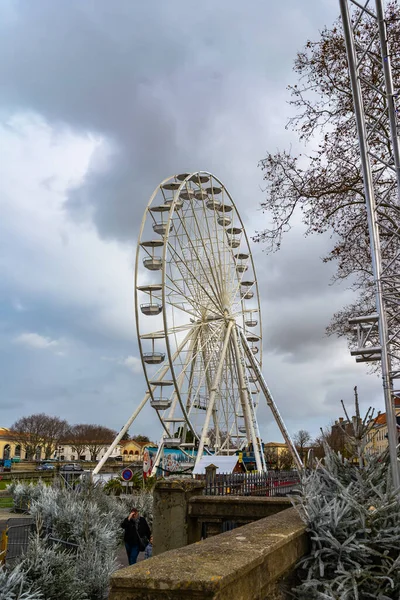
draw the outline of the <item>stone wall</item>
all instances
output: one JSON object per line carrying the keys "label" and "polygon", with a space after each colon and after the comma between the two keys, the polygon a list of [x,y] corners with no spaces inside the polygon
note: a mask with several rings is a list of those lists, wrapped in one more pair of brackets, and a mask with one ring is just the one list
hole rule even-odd
{"label": "stone wall", "polygon": [[178,480],[162,480],[157,483],[154,489],[153,496],[154,500],[153,505],[153,556],[169,550],[182,547],[194,542],[200,540],[201,530],[201,524],[194,520],[188,519],[188,504],[190,499],[194,497],[202,494],[204,486],[203,482],[190,479],[182,479]]}
{"label": "stone wall", "polygon": [[295,509],[289,508],[269,517],[258,520],[242,527],[188,546],[169,551],[116,572],[112,577],[109,600],[283,600],[289,597],[287,593],[288,578],[299,558],[308,551],[308,538],[304,526]]}
{"label": "stone wall", "polygon": [[278,497],[224,496],[203,496],[204,482],[190,479],[170,479],[157,482],[154,491],[153,523],[154,539],[153,554],[155,555],[200,541],[203,532],[205,538],[277,513],[291,506],[290,499]]}

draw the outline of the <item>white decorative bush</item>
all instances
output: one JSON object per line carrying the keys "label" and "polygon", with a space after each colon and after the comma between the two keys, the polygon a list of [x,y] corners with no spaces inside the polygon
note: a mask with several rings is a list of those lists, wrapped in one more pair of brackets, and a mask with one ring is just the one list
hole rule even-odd
{"label": "white decorative bush", "polygon": [[[33,586],[41,591],[45,600],[106,600],[108,596],[109,577],[118,567],[116,559],[118,549],[122,541],[123,530],[120,525],[132,506],[136,506],[151,526],[153,513],[151,492],[140,490],[131,495],[118,498],[105,494],[101,486],[82,484],[75,490],[57,485],[50,486],[15,483],[11,490],[15,501],[29,505],[30,514],[34,517],[36,525],[36,534],[31,537],[26,554],[21,560],[18,571],[28,586]],[[12,596],[6,600],[15,600]]]}
{"label": "white decorative bush", "polygon": [[12,571],[8,571],[5,567],[0,566],[0,600],[44,600],[43,596],[39,591],[34,591],[27,581],[26,576],[20,566],[15,567]]}
{"label": "white decorative bush", "polygon": [[298,573],[302,582],[293,592],[297,600],[400,600],[400,515],[399,502],[392,485],[387,453],[378,457],[364,457],[364,468],[359,467],[347,461],[343,461],[327,445],[325,463],[302,478],[302,495],[294,500],[310,534],[312,552],[301,561]]}

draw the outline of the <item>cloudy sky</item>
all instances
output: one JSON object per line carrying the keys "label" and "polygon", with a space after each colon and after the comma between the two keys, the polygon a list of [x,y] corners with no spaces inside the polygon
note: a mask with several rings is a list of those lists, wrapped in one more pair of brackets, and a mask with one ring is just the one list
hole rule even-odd
{"label": "cloudy sky", "polygon": [[[0,15],[0,426],[9,426],[19,417],[39,411],[58,415],[72,422],[95,422],[120,429],[146,391],[138,357],[133,308],[133,266],[139,224],[149,196],[160,180],[177,172],[205,169],[216,174],[232,193],[250,236],[268,218],[258,210],[263,197],[262,171],[256,166],[266,151],[298,144],[285,125],[289,112],[287,86],[293,79],[292,60],[308,38],[316,39],[321,28],[332,23],[339,12],[337,0],[236,1],[226,0],[140,2],[136,0],[1,0]],[[340,398],[351,401],[353,385],[358,385],[363,407],[382,407],[380,381],[350,357],[345,342],[324,336],[331,314],[352,298],[345,286],[330,286],[333,266],[320,262],[332,242],[328,238],[305,238],[298,222],[284,241],[282,252],[268,257],[259,245],[252,246],[262,297],[263,314],[264,374],[290,432],[305,428],[314,433],[341,415]],[[130,434],[142,432],[156,439],[160,431],[151,408],[145,407]],[[267,408],[261,403],[259,418],[264,441],[281,440]]]}

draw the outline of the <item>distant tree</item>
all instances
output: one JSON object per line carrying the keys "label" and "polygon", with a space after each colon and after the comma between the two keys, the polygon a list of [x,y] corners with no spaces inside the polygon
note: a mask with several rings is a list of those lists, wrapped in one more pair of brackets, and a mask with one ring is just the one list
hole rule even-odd
{"label": "distant tree", "polygon": [[181,439],[185,443],[193,443],[194,441],[194,436],[191,430],[189,428],[189,430],[185,427],[179,427],[176,432],[176,436]]}
{"label": "distant tree", "polygon": [[116,437],[117,433],[116,431],[100,425],[89,425],[87,447],[90,453],[92,461],[96,460],[99,453],[102,448],[106,446],[108,447]]}
{"label": "distant tree", "polygon": [[128,441],[130,440],[130,436],[128,431],[126,431],[123,436],[122,435],[121,441]]}
{"label": "distant tree", "polygon": [[78,458],[84,454],[86,450],[87,446],[87,424],[78,424],[72,426],[69,430],[65,441],[70,444],[73,451],[77,454]]}
{"label": "distant tree", "polygon": [[306,449],[310,443],[312,439],[311,434],[307,431],[302,429],[293,435],[293,441],[300,456],[300,457],[304,464],[305,462],[307,450]]}
{"label": "distant tree", "polygon": [[292,468],[293,466],[293,458],[291,452],[287,449],[283,449],[278,455],[278,469],[283,470],[288,470]]}
{"label": "distant tree", "polygon": [[[226,443],[227,439],[228,437],[229,439],[229,448],[237,448],[237,446],[232,440],[227,431],[220,431],[219,433],[219,437],[220,447]],[[216,432],[214,428],[212,428],[208,430],[207,435],[210,441],[210,446],[214,446],[216,442]],[[228,446],[228,444],[225,445]]]}
{"label": "distant tree", "polygon": [[45,425],[44,442],[45,458],[50,459],[59,444],[59,443],[65,436],[65,435],[68,430],[69,426],[66,420],[63,420],[57,417],[52,417],[48,416],[46,420]]}
{"label": "distant tree", "polygon": [[18,441],[26,453],[28,459],[34,458],[39,449],[44,449],[46,458],[50,458],[56,447],[59,441],[65,434],[68,428],[67,422],[56,417],[49,416],[43,413],[39,413],[24,417],[18,420],[12,425],[11,429],[15,434]]}
{"label": "distant tree", "polygon": [[79,424],[71,427],[71,447],[76,451],[78,455],[82,454],[82,450],[87,448],[90,453],[92,462],[96,460],[99,453],[102,448],[110,445],[116,436],[116,432],[106,427],[100,425],[86,424]]}
{"label": "distant tree", "polygon": [[264,454],[267,465],[267,468],[272,469],[277,469],[278,467],[278,452],[276,447],[268,447],[264,449]]}
{"label": "distant tree", "polygon": [[138,442],[150,442],[150,440],[147,436],[140,434],[138,434],[131,437],[132,440]]}

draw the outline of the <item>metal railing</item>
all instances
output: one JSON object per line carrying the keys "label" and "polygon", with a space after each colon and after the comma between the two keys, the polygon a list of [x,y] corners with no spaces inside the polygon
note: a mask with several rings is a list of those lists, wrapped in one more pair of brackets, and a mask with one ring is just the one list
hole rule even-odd
{"label": "metal railing", "polygon": [[206,484],[204,491],[204,495],[228,496],[226,495],[245,496],[269,496],[273,497],[284,496],[296,492],[300,482],[298,471],[281,471],[279,472],[269,472],[268,474],[250,473],[226,473],[216,474],[213,478],[208,478],[204,476],[197,476],[196,478],[205,480]]}

